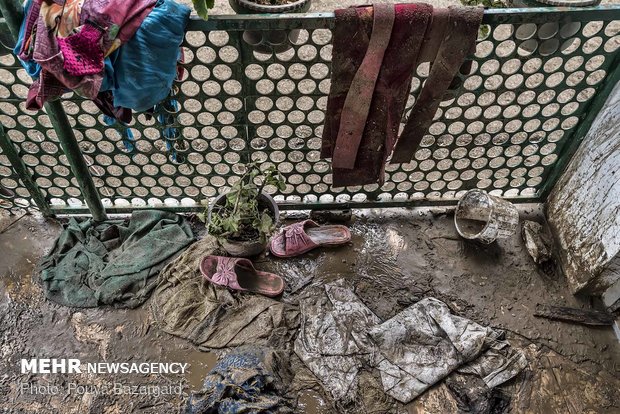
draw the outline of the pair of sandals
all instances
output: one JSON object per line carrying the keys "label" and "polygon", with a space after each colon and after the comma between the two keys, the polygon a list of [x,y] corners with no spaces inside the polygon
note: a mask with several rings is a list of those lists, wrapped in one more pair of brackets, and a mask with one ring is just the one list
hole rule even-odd
{"label": "pair of sandals", "polygon": [[[276,274],[257,270],[249,259],[218,256],[207,256],[201,261],[200,270],[204,277],[212,283],[236,290],[258,293],[266,296],[273,297],[280,295],[284,289],[284,280]],[[345,244],[351,240],[351,234],[347,227],[340,225],[329,225],[321,226],[311,220],[306,220],[285,227],[279,234],[273,237],[269,245],[270,252],[275,256],[280,258],[295,257],[322,246],[337,246]]]}

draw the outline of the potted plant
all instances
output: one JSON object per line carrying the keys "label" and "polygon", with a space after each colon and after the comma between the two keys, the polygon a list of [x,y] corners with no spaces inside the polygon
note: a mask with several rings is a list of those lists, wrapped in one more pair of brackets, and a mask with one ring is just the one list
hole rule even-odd
{"label": "potted plant", "polygon": [[234,257],[247,257],[259,254],[266,248],[268,239],[275,228],[278,220],[279,212],[277,205],[271,197],[263,192],[265,185],[272,185],[282,191],[285,187],[284,179],[274,166],[262,171],[256,163],[246,164],[245,172],[241,178],[231,187],[230,191],[219,196],[211,204],[206,212],[199,216],[206,224],[208,233],[217,237],[225,250]]}

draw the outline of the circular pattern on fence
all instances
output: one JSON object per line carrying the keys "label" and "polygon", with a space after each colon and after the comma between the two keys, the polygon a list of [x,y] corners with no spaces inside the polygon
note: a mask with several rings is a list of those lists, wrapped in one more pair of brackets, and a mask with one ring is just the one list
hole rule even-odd
{"label": "circular pattern on fence", "polygon": [[[541,188],[592,99],[606,77],[620,44],[620,22],[553,22],[491,25],[482,27],[470,74],[459,74],[410,163],[386,166],[385,184],[332,189],[331,164],[320,157],[321,137],[331,78],[332,36],[330,29],[308,27],[294,32],[260,32],[262,47],[252,47],[254,37],[237,31],[188,32],[183,46],[186,70],[172,97],[179,104],[160,118],[137,114],[128,127],[106,123],[94,104],[68,93],[63,104],[97,188],[106,206],[193,205],[224,191],[243,174],[242,162],[257,161],[264,168],[274,166],[286,177],[287,186],[281,193],[267,187],[281,201],[326,202],[456,199],[469,188],[481,188],[505,197],[534,196]],[[0,56],[0,119],[43,193],[56,205],[83,206],[78,186],[45,112],[27,111],[23,105],[30,79],[12,55]],[[15,208],[29,201],[29,194],[13,172],[5,156],[0,153],[0,208]],[[408,115],[431,67],[425,63],[416,69],[406,110]]]}

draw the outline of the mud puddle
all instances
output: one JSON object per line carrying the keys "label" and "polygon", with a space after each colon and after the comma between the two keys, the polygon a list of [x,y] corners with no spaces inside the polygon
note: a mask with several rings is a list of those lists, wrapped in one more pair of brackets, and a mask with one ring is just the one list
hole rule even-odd
{"label": "mud puddle", "polygon": [[[408,211],[388,215],[374,212],[359,215],[350,226],[353,238],[349,245],[331,249],[319,249],[301,257],[283,260],[267,256],[256,260],[256,267],[276,272],[285,278],[288,286],[283,301],[295,303],[308,287],[343,278],[350,284],[363,302],[384,320],[424,297],[433,296],[445,302],[457,313],[483,324],[505,329],[535,340],[566,356],[572,365],[555,358],[553,375],[567,375],[562,370],[577,375],[575,365],[596,372],[612,371],[604,376],[589,374],[592,378],[618,377],[620,356],[616,340],[611,330],[590,328],[533,318],[532,312],[538,302],[561,306],[584,306],[569,293],[562,278],[542,273],[532,262],[519,236],[486,246],[462,240],[457,234],[450,214],[421,213]],[[0,322],[0,393],[0,406],[19,412],[50,412],[75,413],[106,408],[110,412],[177,412],[188,392],[200,389],[203,379],[217,361],[217,352],[204,352],[185,341],[162,332],[151,318],[149,302],[136,310],[102,309],[74,309],[58,306],[44,299],[35,272],[35,264],[51,246],[60,229],[58,224],[25,217],[0,234],[0,304],[2,311]],[[35,397],[26,400],[17,397],[15,383],[22,377],[19,373],[19,359],[25,356],[63,357],[74,356],[87,361],[136,362],[189,362],[189,371],[184,375],[146,378],[141,376],[120,378],[129,383],[158,383],[183,382],[183,396],[132,399],[95,397],[87,399]],[[321,414],[335,412],[326,396],[317,391],[303,391],[299,398],[299,412]],[[418,402],[423,406],[410,412],[451,412],[434,409],[429,399]],[[572,382],[568,376],[561,386],[577,394],[584,382]],[[41,380],[61,384],[71,377],[41,377]],[[592,380],[592,392],[607,393],[596,380]],[[120,379],[112,377],[98,377],[97,384]],[[534,219],[543,220],[539,214],[533,214]],[[541,374],[541,380],[552,378]]]}

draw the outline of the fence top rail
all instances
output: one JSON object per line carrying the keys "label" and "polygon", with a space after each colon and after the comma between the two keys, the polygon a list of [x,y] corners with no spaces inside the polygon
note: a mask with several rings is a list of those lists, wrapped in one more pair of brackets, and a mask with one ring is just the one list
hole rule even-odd
{"label": "fence top rail", "polygon": [[[187,28],[188,31],[201,31],[224,30],[235,31],[250,30],[285,29],[300,29],[333,28],[335,17],[333,12],[317,12],[319,13],[291,14],[265,14],[243,15],[214,15],[205,20],[193,15]],[[549,21],[607,21],[620,19],[620,4],[611,4],[584,8],[566,7],[514,8],[488,9],[484,12],[483,23],[543,23]]]}

